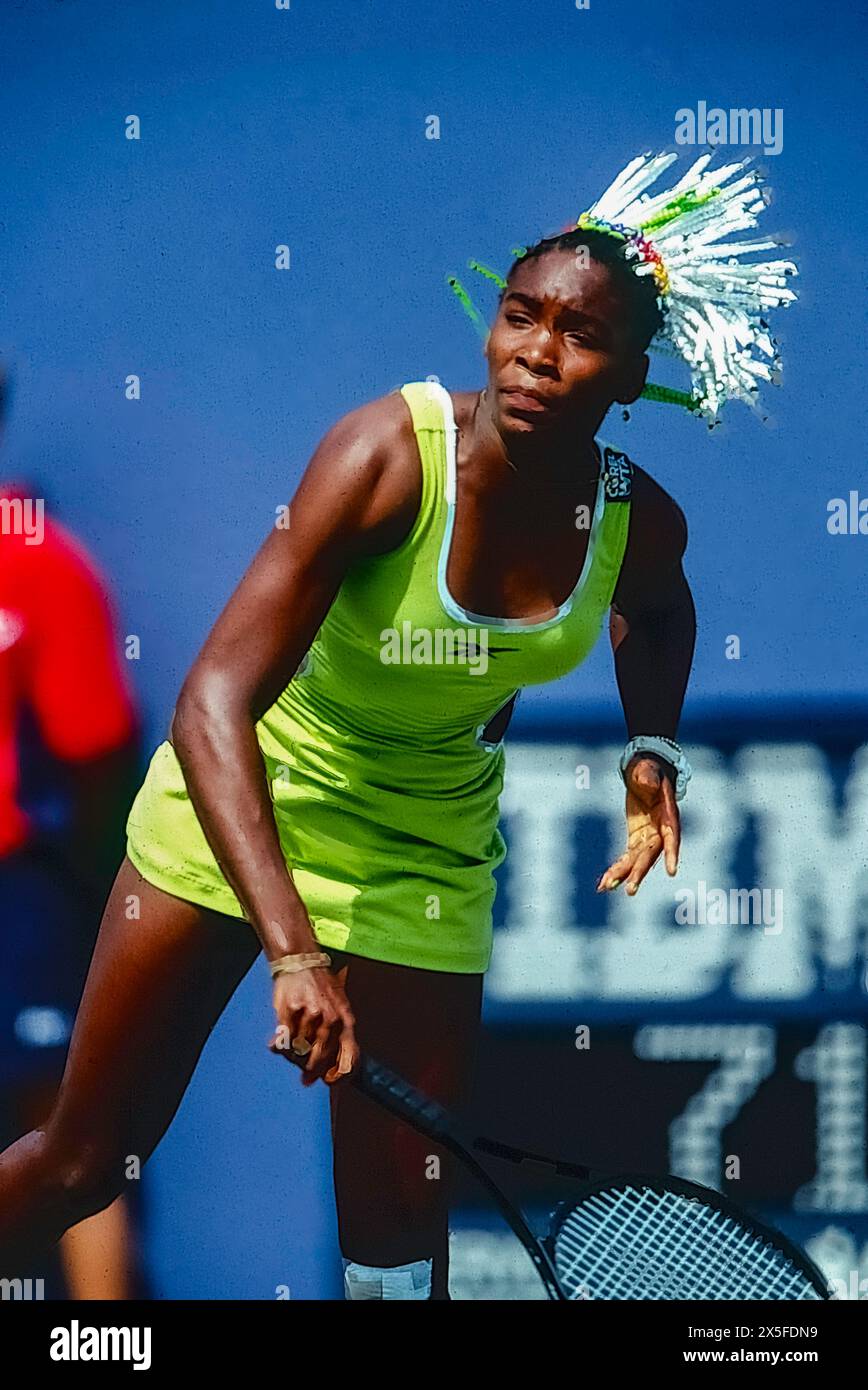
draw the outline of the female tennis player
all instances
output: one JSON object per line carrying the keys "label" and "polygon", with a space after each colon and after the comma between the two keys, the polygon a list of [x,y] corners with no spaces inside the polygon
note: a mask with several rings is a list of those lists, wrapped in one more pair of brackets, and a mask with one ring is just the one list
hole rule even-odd
{"label": "female tennis player", "polygon": [[[180,691],[168,739],[158,748],[128,819],[128,849],[105,909],[57,1103],[48,1122],[0,1155],[0,1273],[14,1272],[15,1252],[45,1244],[122,1192],[128,1154],[147,1159],[166,1131],[216,1020],[261,950],[270,963],[276,1028],[270,1046],[303,1054],[306,1084],[322,1077],[330,1086],[336,1199],[347,1298],[446,1298],[448,1167],[430,1181],[430,1145],[345,1083],[363,1048],[451,1107],[467,1092],[492,940],[493,872],[507,850],[497,825],[506,725],[520,688],[557,679],[585,659],[609,613],[617,678],[630,740],[620,764],[626,783],[627,847],[597,885],[634,894],[659,857],[674,875],[679,853],[678,807],[689,770],[675,737],[694,646],[694,608],[681,566],[687,533],[682,513],[660,485],[595,436],[611,405],[636,401],[646,382],[648,342],[670,322],[677,277],[661,289],[658,248],[625,216],[607,218],[600,199],[589,222],[528,249],[509,271],[486,347],[488,379],[484,390],[450,393],[437,382],[415,382],[350,412],[324,435],[291,502],[288,528],[274,528],[222,612]],[[462,634],[465,660],[436,660],[442,633]],[[714,409],[710,379],[695,375],[694,403]],[[674,216],[690,218],[706,186],[698,174],[693,197]]]}

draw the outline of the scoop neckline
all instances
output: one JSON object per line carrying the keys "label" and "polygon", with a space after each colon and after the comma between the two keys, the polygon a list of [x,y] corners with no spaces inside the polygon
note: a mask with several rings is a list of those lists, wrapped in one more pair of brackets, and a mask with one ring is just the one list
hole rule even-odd
{"label": "scoop neckline", "polygon": [[[596,541],[606,502],[602,466],[597,481],[593,517],[585,559],[574,588],[559,606],[555,614],[546,619],[508,617],[480,614],[464,608],[450,592],[446,578],[457,509],[457,427],[451,393],[440,383],[426,382],[426,386],[438,388],[443,414],[446,461],[445,496],[447,516],[440,548],[438,567],[438,587],[441,603],[450,616],[466,623],[515,633],[540,631],[558,625],[568,617],[587,582],[593,564]],[[599,452],[600,446],[595,437],[594,444]]]}

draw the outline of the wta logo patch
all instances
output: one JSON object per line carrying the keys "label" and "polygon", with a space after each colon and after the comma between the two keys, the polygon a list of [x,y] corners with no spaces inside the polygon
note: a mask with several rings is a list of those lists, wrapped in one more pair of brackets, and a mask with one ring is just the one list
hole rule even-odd
{"label": "wta logo patch", "polygon": [[607,501],[625,501],[630,499],[632,486],[632,465],[629,459],[625,454],[617,452],[607,446],[604,451],[604,466],[603,479]]}

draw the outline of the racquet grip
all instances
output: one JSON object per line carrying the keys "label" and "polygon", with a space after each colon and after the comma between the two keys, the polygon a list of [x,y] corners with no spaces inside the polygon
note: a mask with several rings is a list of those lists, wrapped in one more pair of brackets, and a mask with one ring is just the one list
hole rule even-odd
{"label": "racquet grip", "polygon": [[432,1138],[442,1141],[453,1135],[455,1122],[450,1113],[438,1102],[433,1100],[379,1062],[363,1055],[350,1080],[366,1095]]}

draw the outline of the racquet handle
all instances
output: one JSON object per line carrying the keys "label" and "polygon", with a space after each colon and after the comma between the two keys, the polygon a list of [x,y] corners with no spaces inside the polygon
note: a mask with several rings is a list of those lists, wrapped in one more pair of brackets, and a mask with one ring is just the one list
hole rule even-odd
{"label": "racquet handle", "polygon": [[454,1135],[455,1121],[446,1108],[417,1089],[404,1079],[376,1060],[363,1054],[357,1068],[350,1076],[350,1081],[364,1094],[430,1137],[441,1142]]}
{"label": "racquet handle", "polygon": [[[456,1137],[457,1122],[445,1107],[414,1087],[404,1078],[369,1056],[362,1054],[356,1067],[344,1084],[351,1084],[367,1096],[416,1129],[442,1143]],[[288,1049],[280,1053],[303,1070],[305,1056]]]}

